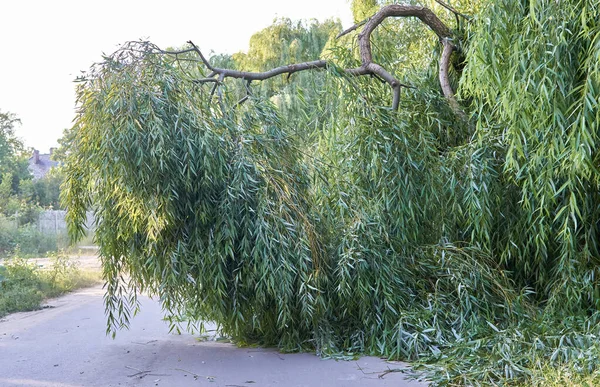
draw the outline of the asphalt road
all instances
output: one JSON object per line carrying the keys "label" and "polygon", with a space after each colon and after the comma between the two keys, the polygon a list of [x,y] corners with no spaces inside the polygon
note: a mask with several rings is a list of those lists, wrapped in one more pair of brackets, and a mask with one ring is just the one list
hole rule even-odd
{"label": "asphalt road", "polygon": [[39,387],[108,386],[211,386],[216,387],[313,386],[373,386],[418,387],[426,384],[407,380],[401,372],[383,373],[387,370],[405,367],[400,363],[389,363],[377,358],[364,357],[356,361],[323,360],[312,354],[282,354],[272,349],[238,348],[231,344],[213,341],[198,341],[196,337],[187,334],[177,335],[168,333],[168,326],[163,320],[158,302],[146,298],[142,299],[142,312],[134,319],[130,330],[119,332],[115,340],[105,335],[105,321],[101,289],[97,287],[79,291],[48,303],[50,307],[39,311],[9,315],[0,321],[0,387],[25,386]]}

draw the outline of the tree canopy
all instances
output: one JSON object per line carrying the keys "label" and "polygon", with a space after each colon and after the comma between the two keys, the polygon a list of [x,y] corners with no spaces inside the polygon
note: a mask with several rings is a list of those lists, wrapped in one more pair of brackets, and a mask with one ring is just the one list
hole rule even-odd
{"label": "tree canopy", "polygon": [[24,150],[24,146],[22,142],[15,134],[15,126],[19,124],[20,120],[13,113],[0,111],[0,177],[4,174],[11,173],[9,174],[21,176],[24,172],[27,174],[26,164],[23,158]]}
{"label": "tree canopy", "polygon": [[0,215],[12,215],[21,207],[16,195],[20,192],[19,187],[22,182],[30,178],[30,174],[27,168],[28,164],[24,151],[24,146],[22,142],[15,134],[15,127],[20,124],[20,121],[14,113],[0,111]]}
{"label": "tree canopy", "polygon": [[597,341],[599,322],[600,159],[598,155],[600,80],[600,7],[596,0],[549,1],[465,0],[449,5],[438,0],[419,5],[388,5],[356,0],[352,4],[358,26],[344,32],[336,22],[304,24],[281,21],[253,36],[249,53],[206,58],[194,43],[179,50],[163,50],[146,41],[131,42],[86,72],[78,87],[79,112],[68,145],[64,198],[73,236],[81,235],[88,207],[96,211],[98,241],[107,286],[105,298],[110,332],[127,325],[142,291],[158,295],[173,324],[216,321],[223,332],[241,343],[273,344],[287,350],[314,349],[320,354],[369,353],[397,359],[418,359],[430,379],[441,384],[487,384],[529,381],[546,366],[567,367],[581,373],[595,373],[600,362]]}

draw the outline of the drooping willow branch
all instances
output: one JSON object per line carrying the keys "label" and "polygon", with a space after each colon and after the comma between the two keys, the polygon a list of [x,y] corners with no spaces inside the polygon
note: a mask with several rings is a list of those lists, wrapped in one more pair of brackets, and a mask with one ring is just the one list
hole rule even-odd
{"label": "drooping willow branch", "polygon": [[[338,37],[343,36],[361,27],[362,31],[358,35],[358,42],[361,66],[344,70],[347,74],[355,76],[372,75],[384,80],[391,87],[393,95],[392,109],[397,110],[399,105],[401,88],[407,86],[403,84],[382,66],[374,62],[372,54],[371,41],[371,33],[388,17],[416,17],[431,29],[438,37],[443,47],[439,68],[439,76],[441,89],[450,106],[458,116],[464,117],[464,113],[460,107],[449,81],[448,74],[451,54],[455,50],[450,29],[438,18],[432,10],[419,6],[393,4],[381,8],[376,14],[362,22],[342,32]],[[283,74],[291,74],[301,71],[323,69],[328,66],[328,62],[324,60],[306,62],[282,66],[263,72],[250,72],[214,67],[204,56],[200,50],[193,42],[188,41],[192,48],[176,52],[162,51],[169,54],[180,54],[188,52],[196,52],[203,63],[211,72],[206,78],[195,80],[199,83],[213,82],[217,84],[226,78],[235,78],[245,80],[249,82],[256,81],[262,81]]]}

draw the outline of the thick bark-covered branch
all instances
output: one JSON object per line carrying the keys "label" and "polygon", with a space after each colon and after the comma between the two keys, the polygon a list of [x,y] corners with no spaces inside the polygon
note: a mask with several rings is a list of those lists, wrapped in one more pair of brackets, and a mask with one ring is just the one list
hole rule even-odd
{"label": "thick bark-covered branch", "polygon": [[212,68],[216,73],[224,75],[224,77],[243,79],[249,81],[260,81],[284,74],[292,74],[301,71],[326,68],[328,62],[324,60],[317,60],[319,61],[306,62],[278,67],[264,72],[247,72],[228,69]]}
{"label": "thick bark-covered branch", "polygon": [[368,20],[363,29],[358,36],[359,50],[363,66],[373,62],[370,37],[372,32],[388,17],[415,17],[419,19],[431,29],[441,39],[447,38],[451,37],[451,31],[430,9],[420,6],[402,5],[394,4],[383,7],[374,15]]}
{"label": "thick bark-covered branch", "polygon": [[462,110],[455,96],[449,80],[449,68],[451,55],[455,48],[455,47],[449,38],[445,38],[442,40],[443,48],[439,66],[439,80],[443,93],[454,112],[462,118],[466,118],[465,114]]}
{"label": "thick bark-covered branch", "polygon": [[[444,50],[440,64],[440,80],[445,79],[445,83],[441,83],[441,87],[444,94],[453,110],[463,118],[464,114],[457,101],[448,80],[448,69],[450,56],[454,49],[454,45],[448,42],[451,37],[451,31],[430,9],[423,7],[417,6],[393,4],[381,8],[376,14],[362,22],[342,32],[338,37],[346,34],[356,29],[364,23],[364,27],[358,36],[359,51],[362,64],[361,68],[349,70],[349,73],[357,75],[372,74],[376,74],[388,82],[393,91],[394,99],[392,108],[397,109],[399,100],[400,87],[401,83],[381,66],[373,62],[371,43],[371,34],[387,17],[416,17],[429,27],[439,38],[444,45]],[[442,69],[444,69],[444,73],[442,76]]]}
{"label": "thick bark-covered branch", "polygon": [[[401,89],[404,85],[383,67],[373,61],[371,42],[371,34],[387,17],[416,17],[431,29],[439,38],[443,46],[443,50],[440,62],[439,76],[441,89],[449,104],[456,114],[464,118],[465,116],[456,98],[449,82],[448,73],[451,55],[455,48],[452,39],[451,31],[430,9],[419,6],[392,4],[381,8],[376,14],[360,23],[342,32],[338,36],[342,36],[363,26],[362,30],[358,35],[358,43],[361,62],[361,67],[344,70],[347,74],[355,76],[372,75],[384,80],[391,87],[393,95],[392,109],[398,110]],[[199,83],[216,82],[215,87],[225,78],[235,78],[249,81],[262,81],[279,75],[286,74],[290,75],[296,72],[310,70],[327,68],[328,64],[325,60],[306,62],[282,66],[263,72],[250,72],[213,67],[194,43],[190,41],[191,49],[175,52],[163,52],[170,54],[177,54],[195,51],[205,66],[211,71],[208,77],[195,81]],[[214,77],[218,76],[218,80]]]}

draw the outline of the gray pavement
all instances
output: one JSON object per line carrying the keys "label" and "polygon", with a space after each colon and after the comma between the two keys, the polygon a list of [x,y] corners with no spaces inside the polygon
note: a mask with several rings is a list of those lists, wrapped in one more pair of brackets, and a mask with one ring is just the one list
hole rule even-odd
{"label": "gray pavement", "polygon": [[388,362],[372,357],[364,357],[356,361],[323,360],[312,354],[284,354],[272,349],[250,348],[238,348],[231,344],[213,341],[198,341],[196,337],[187,334],[177,335],[168,333],[168,326],[163,320],[158,302],[146,298],[142,298],[142,312],[134,319],[130,330],[119,332],[115,340],[105,335],[105,319],[102,301],[103,291],[98,287],[83,290],[49,302],[49,308],[33,312],[12,314],[0,321],[0,387],[30,386],[34,387],[113,386],[220,386],[224,387],[305,386],[377,386],[414,387],[427,385],[414,381],[407,381],[401,372],[385,373],[387,369],[399,369],[405,367],[402,363]]}

